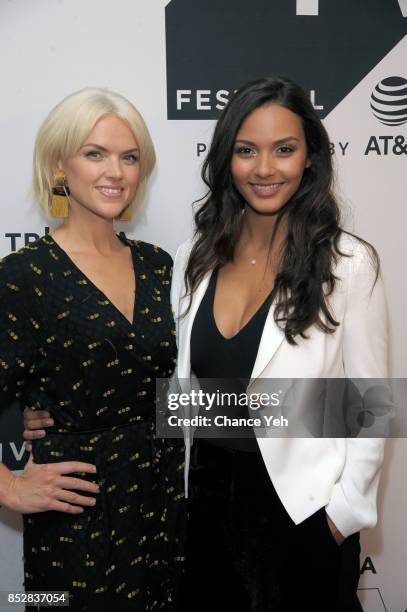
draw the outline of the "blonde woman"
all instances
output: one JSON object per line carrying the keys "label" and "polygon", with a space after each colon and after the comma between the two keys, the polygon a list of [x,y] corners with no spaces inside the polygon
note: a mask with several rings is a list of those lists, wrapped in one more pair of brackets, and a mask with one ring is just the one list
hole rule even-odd
{"label": "blonde woman", "polygon": [[123,97],[106,89],[84,89],[67,97],[51,111],[41,127],[35,143],[33,189],[39,203],[47,214],[65,219],[53,232],[26,248],[3,259],[0,269],[1,318],[0,379],[2,407],[17,397],[24,404],[50,412],[46,437],[33,440],[32,457],[21,476],[15,476],[4,466],[0,465],[0,503],[24,514],[25,590],[69,590],[71,610],[89,610],[115,604],[118,610],[171,610],[182,552],[178,534],[183,532],[181,449],[154,437],[155,377],[168,377],[174,368],[176,352],[169,293],[172,260],[166,252],[149,244],[131,241],[115,233],[114,219],[128,220],[142,200],[146,185],[155,163],[154,149],[147,127],[135,107]]}

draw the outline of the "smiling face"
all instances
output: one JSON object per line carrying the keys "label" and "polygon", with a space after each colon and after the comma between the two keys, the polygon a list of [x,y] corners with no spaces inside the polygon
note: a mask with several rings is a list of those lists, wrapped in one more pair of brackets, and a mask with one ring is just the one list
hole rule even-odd
{"label": "smiling face", "polygon": [[246,117],[237,133],[231,163],[231,172],[235,186],[251,209],[260,214],[272,214],[277,212],[286,204],[299,188],[304,171],[310,164],[307,158],[307,147],[302,122],[298,115],[283,107],[276,104],[270,104],[256,109]]}
{"label": "smiling face", "polygon": [[106,219],[113,219],[117,217],[135,196],[139,180],[139,149],[137,141],[130,127],[122,120],[114,116],[104,116],[98,120],[77,153],[58,164],[58,169],[64,171],[70,193],[70,203],[72,208],[81,207],[93,214]]}

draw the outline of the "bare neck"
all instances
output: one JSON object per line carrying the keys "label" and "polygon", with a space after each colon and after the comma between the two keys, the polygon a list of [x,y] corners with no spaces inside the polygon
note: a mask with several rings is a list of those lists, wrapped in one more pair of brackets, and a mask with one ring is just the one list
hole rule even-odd
{"label": "bare neck", "polygon": [[123,245],[117,237],[113,224],[113,220],[109,219],[105,219],[91,212],[83,207],[71,206],[68,218],[52,232],[52,235],[60,245],[64,249],[71,252],[78,252],[92,254],[108,255],[123,248]]}
{"label": "bare neck", "polygon": [[275,252],[280,250],[285,240],[286,234],[286,221],[284,217],[277,225],[277,216],[260,215],[251,210],[250,208],[246,207],[244,217],[242,232],[237,245],[237,251],[251,249],[253,253],[268,250]]}

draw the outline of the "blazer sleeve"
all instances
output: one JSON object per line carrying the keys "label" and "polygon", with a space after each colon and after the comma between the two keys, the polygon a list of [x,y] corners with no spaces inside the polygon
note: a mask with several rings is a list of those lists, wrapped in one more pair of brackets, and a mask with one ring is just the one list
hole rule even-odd
{"label": "blazer sleeve", "polygon": [[[349,262],[349,278],[346,310],[343,325],[343,362],[346,377],[353,379],[388,379],[388,314],[383,281],[380,274],[376,280],[376,272],[367,247],[359,244]],[[377,511],[376,504],[380,470],[383,461],[385,440],[381,438],[358,438],[346,438],[346,461],[340,478],[335,484],[330,502],[326,507],[326,511],[341,533],[346,537],[365,527],[373,527],[377,520]]]}
{"label": "blazer sleeve", "polygon": [[9,256],[0,261],[0,411],[15,400],[23,396],[26,379],[34,369],[35,360],[38,344],[34,334],[36,321],[32,303],[27,284],[26,261],[23,255],[16,253]]}
{"label": "blazer sleeve", "polygon": [[174,260],[171,290],[171,303],[174,314],[177,331],[178,331],[179,321],[179,317],[181,313],[181,302],[185,292],[185,286],[184,277],[189,255],[192,245],[192,241],[188,240],[180,245],[177,250]]}

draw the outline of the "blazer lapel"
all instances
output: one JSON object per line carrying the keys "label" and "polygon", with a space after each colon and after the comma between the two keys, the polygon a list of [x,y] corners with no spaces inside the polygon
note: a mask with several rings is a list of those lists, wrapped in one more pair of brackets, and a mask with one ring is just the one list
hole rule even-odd
{"label": "blazer lapel", "polygon": [[[209,283],[212,272],[209,272],[203,279],[195,291],[192,299],[192,303],[188,314],[183,318],[181,317],[179,323],[179,341],[178,345],[180,349],[178,356],[178,377],[180,380],[185,379],[189,379],[191,374],[190,351],[190,342],[192,327],[197,311],[202,300]],[[180,309],[181,315],[188,305],[188,297],[181,300]]]}
{"label": "blazer lapel", "polygon": [[253,369],[248,387],[249,388],[261,374],[270,361],[281,344],[285,337],[284,333],[274,321],[274,303],[270,308],[264,327],[263,332],[257,354],[256,360]]}

